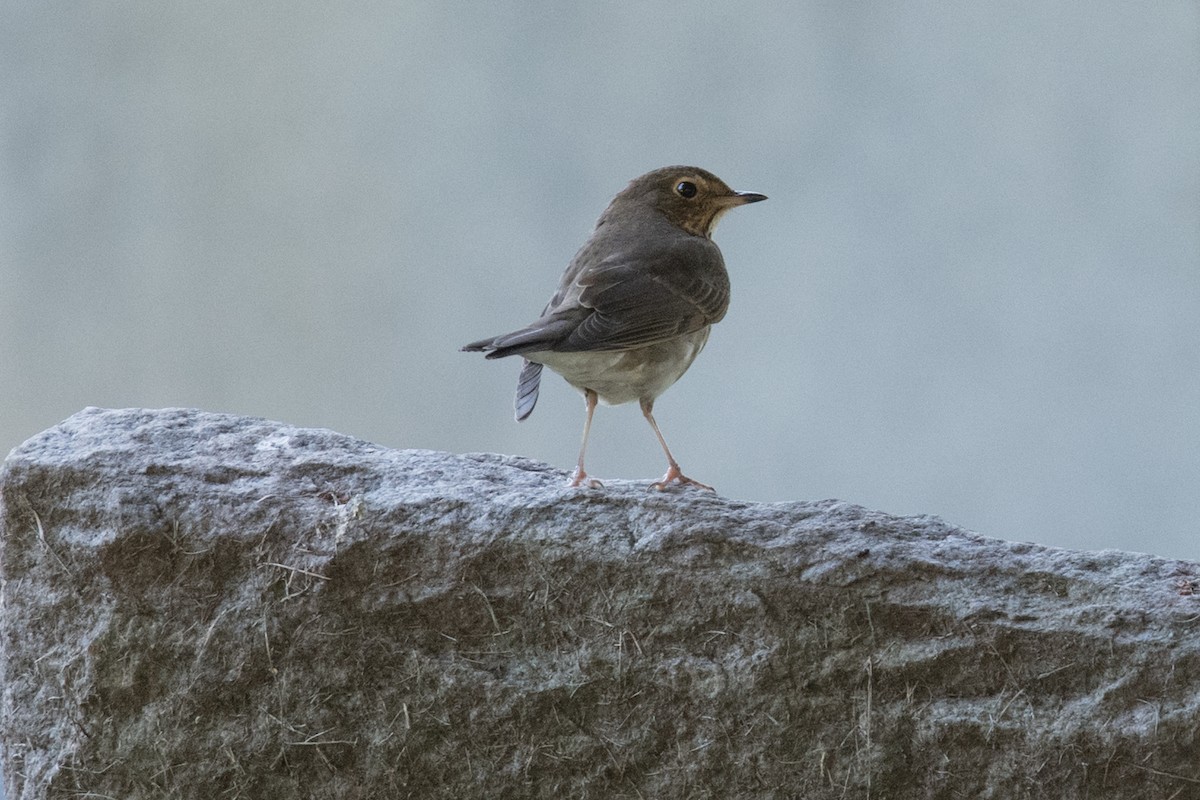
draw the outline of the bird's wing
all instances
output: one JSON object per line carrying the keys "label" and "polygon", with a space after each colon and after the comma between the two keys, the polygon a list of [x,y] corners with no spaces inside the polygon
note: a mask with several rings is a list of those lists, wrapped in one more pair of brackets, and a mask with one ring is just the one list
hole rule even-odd
{"label": "bird's wing", "polygon": [[[657,246],[652,253],[643,248],[626,253],[616,253],[581,273],[575,281],[581,288],[575,309],[567,309],[578,321],[567,335],[551,349],[557,351],[622,350],[649,345],[698,330],[719,321],[728,309],[730,288],[721,253],[712,241],[704,237],[687,236],[678,238],[668,247]],[[588,312],[580,320],[577,315],[582,310]]]}
{"label": "bird's wing", "polygon": [[486,352],[489,359],[543,351],[568,352],[625,350],[645,346],[690,333],[720,321],[728,307],[730,288],[720,249],[708,238],[680,234],[669,241],[646,240],[615,252],[595,263],[589,257],[589,246],[583,249],[565,273],[558,290],[539,319],[519,330],[466,345],[462,350]]}

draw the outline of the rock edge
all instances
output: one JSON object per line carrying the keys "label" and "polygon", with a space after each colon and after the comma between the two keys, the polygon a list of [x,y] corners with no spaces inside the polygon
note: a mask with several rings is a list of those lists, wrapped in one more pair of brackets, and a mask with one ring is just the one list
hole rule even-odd
{"label": "rock edge", "polygon": [[1079,552],[987,539],[930,517],[898,518],[836,501],[750,504],[691,490],[657,493],[620,481],[602,491],[565,489],[565,473],[518,457],[391,450],[332,432],[194,410],[86,409],[13,450],[0,471],[0,625],[4,692],[0,736],[8,797],[482,797],[1055,798],[1200,797],[1200,565],[1114,551]]}

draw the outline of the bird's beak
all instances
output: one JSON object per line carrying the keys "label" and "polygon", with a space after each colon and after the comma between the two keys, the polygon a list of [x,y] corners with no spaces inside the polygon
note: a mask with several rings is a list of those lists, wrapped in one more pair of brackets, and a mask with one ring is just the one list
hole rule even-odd
{"label": "bird's beak", "polygon": [[730,197],[731,205],[742,205],[762,201],[768,199],[766,195],[752,192],[736,192]]}

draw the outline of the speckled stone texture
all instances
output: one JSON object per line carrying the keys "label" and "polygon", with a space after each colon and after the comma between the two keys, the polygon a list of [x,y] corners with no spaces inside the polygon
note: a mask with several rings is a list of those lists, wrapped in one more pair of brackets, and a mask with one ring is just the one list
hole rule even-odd
{"label": "speckled stone texture", "polygon": [[930,517],[899,518],[834,501],[751,505],[692,489],[657,493],[642,483],[612,482],[603,490],[565,488],[565,473],[520,458],[387,449],[329,431],[193,410],[86,410],[13,450],[0,473],[2,542],[3,756],[8,800],[36,798],[975,798],[1200,798],[1200,569],[1197,564],[1118,552],[1078,552],[986,539]]}

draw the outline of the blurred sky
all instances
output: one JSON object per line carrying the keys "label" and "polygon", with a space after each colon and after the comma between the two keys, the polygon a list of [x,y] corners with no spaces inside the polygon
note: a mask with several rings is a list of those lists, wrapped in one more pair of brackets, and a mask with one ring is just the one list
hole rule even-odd
{"label": "blurred sky", "polygon": [[[686,472],[736,498],[767,501],[834,497],[899,514],[930,513],[991,536],[1091,549],[1114,547],[1200,559],[1200,6],[1193,0],[1155,2],[859,3],[726,3],[5,3],[0,21],[0,453],[85,406],[190,406],[328,427],[391,446],[521,454],[570,468],[584,417],[580,395],[547,372],[538,411],[519,427],[510,414],[518,363],[457,352],[460,344],[531,322],[612,195],[639,173],[669,164],[694,163],[771,200],[728,214],[717,233],[733,282],[733,306],[688,374],[657,402],[656,415]],[[597,412],[588,467],[598,477],[657,478],[666,465],[635,404]]]}

